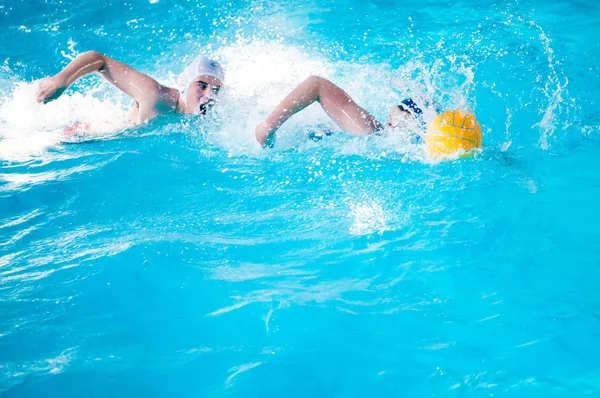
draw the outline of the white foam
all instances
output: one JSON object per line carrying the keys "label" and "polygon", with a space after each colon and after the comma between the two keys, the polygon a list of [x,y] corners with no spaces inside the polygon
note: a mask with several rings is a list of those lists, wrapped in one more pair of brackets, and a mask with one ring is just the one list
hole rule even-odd
{"label": "white foam", "polygon": [[381,233],[388,229],[388,217],[382,206],[374,200],[365,198],[364,200],[350,203],[350,216],[352,220],[352,223],[350,227],[350,233],[354,235],[365,235],[375,233]]}
{"label": "white foam", "polygon": [[37,83],[17,83],[14,87],[13,91],[0,100],[0,160],[17,161],[43,155],[47,149],[56,145],[68,139],[64,131],[76,123],[88,124],[89,128],[86,134],[100,136],[113,133],[125,128],[127,124],[126,112],[124,106],[114,99],[107,99],[101,100],[89,93],[84,94],[76,93],[69,95],[65,94],[58,99],[47,104],[41,104],[36,101]]}

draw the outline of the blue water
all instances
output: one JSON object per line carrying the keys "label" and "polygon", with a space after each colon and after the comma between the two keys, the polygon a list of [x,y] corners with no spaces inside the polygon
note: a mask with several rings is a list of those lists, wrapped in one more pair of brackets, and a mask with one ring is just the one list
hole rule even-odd
{"label": "blue water", "polygon": [[[557,397],[600,396],[600,270],[599,222],[600,156],[599,3],[574,1],[421,1],[302,1],[180,2],[51,0],[43,2],[9,0],[0,4],[0,389],[1,397],[427,397]],[[381,119],[405,94],[432,99],[446,109],[462,107],[476,112],[484,131],[484,150],[474,158],[431,165],[417,147],[393,138],[332,136],[315,143],[306,137],[314,129],[334,128],[318,108],[308,109],[283,127],[276,148],[265,152],[253,141],[253,127],[296,84],[310,74],[324,75],[345,88],[361,104]],[[225,89],[217,112],[204,123],[171,115],[130,131],[121,126],[129,101],[97,77],[85,78],[57,102],[42,106],[33,101],[34,80],[59,72],[75,55],[93,48],[169,83],[200,50],[221,60],[227,70]],[[61,131],[79,120],[92,124],[95,134],[68,138]]]}

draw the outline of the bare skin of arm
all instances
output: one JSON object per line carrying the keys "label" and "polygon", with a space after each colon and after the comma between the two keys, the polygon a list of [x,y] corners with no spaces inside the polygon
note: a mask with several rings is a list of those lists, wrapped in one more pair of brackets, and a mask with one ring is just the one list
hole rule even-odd
{"label": "bare skin of arm", "polygon": [[98,72],[103,78],[136,101],[135,107],[138,111],[134,120],[137,124],[142,123],[162,113],[175,110],[177,106],[179,97],[177,90],[162,85],[152,78],[139,72],[127,65],[94,51],[90,51],[80,55],[59,73],[54,76],[41,80],[38,91],[37,100],[45,103],[59,98],[66,89],[79,78],[91,73]]}
{"label": "bare skin of arm", "polygon": [[315,102],[319,102],[323,109],[334,122],[346,132],[355,135],[368,135],[382,128],[381,123],[377,121],[375,117],[361,107],[343,90],[328,80],[317,76],[310,76],[293,90],[269,115],[265,120],[256,127],[255,135],[258,142],[263,146],[268,146],[272,144],[277,129],[293,115]]}

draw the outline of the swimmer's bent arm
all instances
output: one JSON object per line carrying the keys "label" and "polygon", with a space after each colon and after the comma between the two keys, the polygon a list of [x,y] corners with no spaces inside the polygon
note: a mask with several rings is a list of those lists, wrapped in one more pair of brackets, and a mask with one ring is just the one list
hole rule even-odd
{"label": "swimmer's bent arm", "polygon": [[315,102],[319,102],[324,110],[333,121],[346,132],[356,135],[368,135],[382,128],[381,124],[368,112],[361,107],[343,90],[328,80],[317,76],[310,76],[293,90],[269,115],[265,120],[256,127],[255,135],[257,140],[263,147],[272,144],[276,130],[293,115]]}
{"label": "swimmer's bent arm", "polygon": [[[89,51],[78,56],[57,75],[44,79],[40,82],[37,97],[37,101],[46,103],[56,99],[76,80],[90,73],[99,72],[102,77],[123,92],[137,101],[141,109],[146,109],[146,113],[155,112],[160,105],[176,106],[177,102],[175,90],[161,85],[157,81],[125,64],[94,51]],[[148,117],[154,116],[148,113]]]}

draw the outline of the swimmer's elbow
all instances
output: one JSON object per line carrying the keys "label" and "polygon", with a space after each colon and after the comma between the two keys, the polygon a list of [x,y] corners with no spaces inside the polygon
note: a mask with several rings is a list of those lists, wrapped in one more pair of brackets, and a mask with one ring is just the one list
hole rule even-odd
{"label": "swimmer's elbow", "polygon": [[305,80],[310,84],[316,86],[320,86],[324,84],[322,83],[329,82],[328,80],[322,77],[315,75],[311,75]]}
{"label": "swimmer's elbow", "polygon": [[332,85],[330,81],[322,77],[315,75],[311,75],[306,79],[304,84],[309,88],[311,95],[315,101],[320,101],[321,97],[326,89]]}
{"label": "swimmer's elbow", "polygon": [[103,67],[106,62],[106,60],[105,55],[99,52],[95,51],[91,50],[93,51],[88,51],[84,53],[83,53],[78,57],[85,57],[85,59],[89,62],[94,62],[101,61],[102,63],[101,67],[99,69]]}
{"label": "swimmer's elbow", "polygon": [[102,59],[104,58],[104,55],[96,51],[92,51],[87,51],[81,54],[80,56],[85,56],[89,58],[93,58]]}

